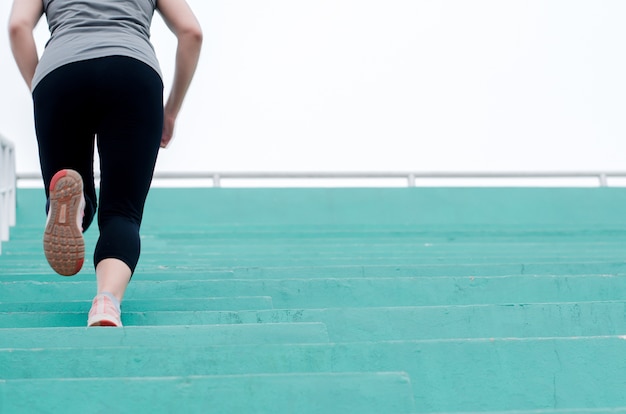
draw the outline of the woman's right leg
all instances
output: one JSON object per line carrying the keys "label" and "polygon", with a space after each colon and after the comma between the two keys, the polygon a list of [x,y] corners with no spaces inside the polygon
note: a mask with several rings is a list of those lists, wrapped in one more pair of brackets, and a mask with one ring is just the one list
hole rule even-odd
{"label": "woman's right leg", "polygon": [[141,247],[139,233],[145,201],[149,190],[159,148],[163,125],[163,87],[160,77],[152,68],[136,60],[117,56],[101,60],[103,75],[100,79],[103,89],[100,101],[101,118],[97,132],[101,175],[98,220],[100,235],[94,255],[99,294],[109,292],[121,302],[127,286],[138,262]]}

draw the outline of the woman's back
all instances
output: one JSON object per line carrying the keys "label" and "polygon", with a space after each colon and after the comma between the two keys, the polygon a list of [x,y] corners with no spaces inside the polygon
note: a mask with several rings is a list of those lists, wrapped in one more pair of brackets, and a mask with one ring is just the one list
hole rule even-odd
{"label": "woman's back", "polygon": [[42,0],[51,36],[37,68],[32,86],[33,90],[43,77],[55,69],[68,63],[101,57],[117,55],[135,58],[147,64],[160,73],[160,67],[150,40],[150,28],[157,0]]}

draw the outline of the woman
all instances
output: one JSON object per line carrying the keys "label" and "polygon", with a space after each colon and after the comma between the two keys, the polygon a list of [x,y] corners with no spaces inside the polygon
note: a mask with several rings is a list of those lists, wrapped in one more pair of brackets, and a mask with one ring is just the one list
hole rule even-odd
{"label": "woman", "polygon": [[[98,291],[89,314],[88,326],[121,326],[120,304],[138,261],[140,250],[139,232],[145,200],[150,186],[159,147],[165,148],[172,138],[176,119],[196,68],[202,43],[202,33],[199,23],[185,0],[14,0],[9,23],[11,46],[17,65],[33,96],[35,124],[42,173],[46,190],[48,217],[44,234],[44,252],[52,268],[59,274],[69,276],[79,272],[84,260],[83,230],[87,230],[97,210],[100,235],[94,253]],[[167,102],[163,106],[163,85],[158,62],[149,38],[152,18],[156,9],[178,39],[174,80]],[[33,29],[45,13],[51,34],[40,61],[35,45]],[[93,172],[94,140],[98,145],[101,175],[99,201],[96,195]]]}

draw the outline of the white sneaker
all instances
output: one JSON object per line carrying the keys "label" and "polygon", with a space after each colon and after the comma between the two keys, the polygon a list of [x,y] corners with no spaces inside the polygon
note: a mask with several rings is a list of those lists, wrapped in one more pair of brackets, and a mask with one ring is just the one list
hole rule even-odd
{"label": "white sneaker", "polygon": [[88,319],[87,327],[100,326],[105,326],[122,327],[120,315],[121,314],[120,309],[116,303],[106,294],[99,294],[94,298]]}

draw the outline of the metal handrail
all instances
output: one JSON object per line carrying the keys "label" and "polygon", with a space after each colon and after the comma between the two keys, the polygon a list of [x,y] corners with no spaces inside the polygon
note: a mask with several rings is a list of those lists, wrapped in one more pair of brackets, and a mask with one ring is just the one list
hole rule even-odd
{"label": "metal handrail", "polygon": [[[214,187],[221,187],[224,179],[295,179],[299,180],[320,179],[404,179],[408,187],[414,187],[418,186],[417,180],[424,179],[588,179],[595,180],[598,187],[609,187],[609,178],[626,178],[626,171],[616,171],[612,172],[602,171],[576,172],[569,171],[531,172],[413,172],[409,171],[387,172],[265,172],[261,171],[253,172],[156,172],[153,178],[168,180],[211,180]],[[17,175],[17,180],[33,180],[42,179],[39,173],[22,173]]]}
{"label": "metal handrail", "polygon": [[1,246],[2,242],[9,240],[10,227],[15,226],[16,222],[16,187],[17,180],[16,176],[15,153],[15,149],[13,143],[0,135],[0,255],[2,252]]}

